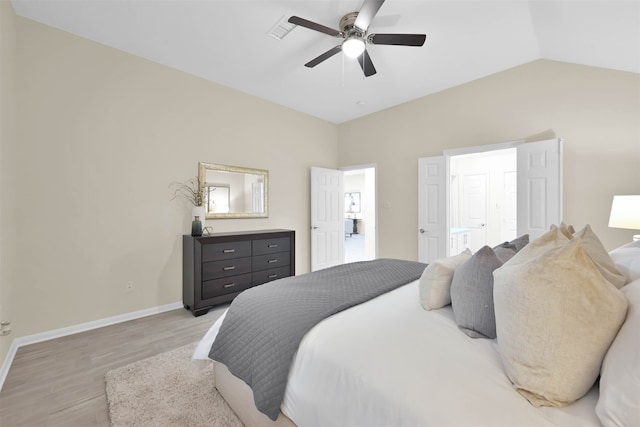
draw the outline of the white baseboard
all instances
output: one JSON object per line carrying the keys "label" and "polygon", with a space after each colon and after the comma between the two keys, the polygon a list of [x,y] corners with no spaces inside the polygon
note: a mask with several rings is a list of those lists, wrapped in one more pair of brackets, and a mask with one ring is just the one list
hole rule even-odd
{"label": "white baseboard", "polygon": [[1,391],[10,368],[19,347],[52,339],[70,335],[119,323],[161,313],[183,307],[182,301],[166,305],[159,306],[124,314],[106,318],[67,327],[44,332],[27,336],[19,337],[13,340],[0,370],[0,391]]}

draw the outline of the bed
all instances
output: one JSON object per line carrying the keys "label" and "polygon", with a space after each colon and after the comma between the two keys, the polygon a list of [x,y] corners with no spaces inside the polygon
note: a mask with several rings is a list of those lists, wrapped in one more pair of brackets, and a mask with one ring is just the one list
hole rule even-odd
{"label": "bed", "polygon": [[[508,280],[495,275],[497,338],[473,337],[456,319],[463,317],[456,311],[455,288],[448,291],[455,299],[450,305],[446,297],[435,307],[426,308],[424,298],[425,273],[419,278],[326,318],[307,332],[301,340],[289,369],[287,382],[277,419],[273,420],[256,409],[252,388],[231,373],[225,364],[215,361],[214,367],[217,389],[247,426],[510,426],[640,426],[640,345],[637,338],[640,326],[640,241],[615,250],[608,254],[608,271],[591,274],[599,287],[602,277],[613,272],[624,282],[619,287],[607,288],[618,308],[619,324],[609,327],[613,332],[598,361],[596,379],[585,381],[579,397],[569,404],[537,405],[518,388],[518,373],[504,357],[510,350],[503,324],[508,317],[498,304],[501,297],[509,301],[511,289],[505,295],[497,296]],[[520,270],[532,258],[540,258],[545,245],[555,246],[575,257],[575,252],[595,237],[589,228],[587,234],[553,227],[553,237],[542,244],[535,241],[519,257],[512,254],[502,265],[501,274],[509,276]],[[211,328],[195,350],[194,359],[207,358],[226,317],[226,312]],[[453,267],[453,275],[473,256],[466,252]],[[547,340],[560,339],[580,349],[565,336],[547,334]],[[521,248],[505,243],[518,256]],[[562,258],[554,252],[553,259]]]}

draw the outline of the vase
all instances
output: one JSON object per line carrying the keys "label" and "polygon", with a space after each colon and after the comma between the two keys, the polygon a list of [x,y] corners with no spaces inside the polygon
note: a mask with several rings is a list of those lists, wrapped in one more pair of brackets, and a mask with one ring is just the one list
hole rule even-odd
{"label": "vase", "polygon": [[205,212],[205,207],[203,206],[193,206],[192,211],[192,216],[191,221],[195,220],[195,217],[199,217],[204,227],[204,223],[206,219]]}
{"label": "vase", "polygon": [[195,218],[192,222],[192,226],[191,235],[194,236],[202,236],[203,232],[202,221],[201,223],[200,218],[199,216],[195,216]]}

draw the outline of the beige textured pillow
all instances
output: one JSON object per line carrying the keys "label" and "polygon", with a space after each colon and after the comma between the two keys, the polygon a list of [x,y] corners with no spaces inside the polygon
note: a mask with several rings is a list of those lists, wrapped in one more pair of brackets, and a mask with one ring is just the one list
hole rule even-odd
{"label": "beige textured pillow", "polygon": [[439,259],[429,264],[425,269],[420,279],[419,284],[420,302],[424,309],[431,310],[441,308],[451,303],[450,290],[454,269],[472,256],[471,250],[467,249],[458,255],[450,257]]}
{"label": "beige textured pillow", "polygon": [[564,406],[577,400],[585,394],[596,380],[604,356],[625,318],[627,307],[627,300],[621,292],[604,279],[583,247],[582,239],[575,238],[567,244],[543,253],[526,261],[512,264],[508,262],[494,272],[494,298],[497,340],[506,372],[517,390],[536,406]]}
{"label": "beige textured pillow", "polygon": [[576,231],[572,225],[561,222],[561,223],[558,227],[563,234],[564,235],[569,239],[571,239]]}
{"label": "beige textured pillow", "polygon": [[617,267],[611,257],[608,253],[604,246],[588,224],[583,229],[575,233],[573,238],[578,237],[582,239],[584,248],[604,278],[619,289],[625,285],[626,281],[625,275]]}
{"label": "beige textured pillow", "polygon": [[519,251],[509,260],[506,263],[513,265],[526,262],[552,249],[566,245],[569,240],[557,225],[552,225],[550,230],[525,246]]}

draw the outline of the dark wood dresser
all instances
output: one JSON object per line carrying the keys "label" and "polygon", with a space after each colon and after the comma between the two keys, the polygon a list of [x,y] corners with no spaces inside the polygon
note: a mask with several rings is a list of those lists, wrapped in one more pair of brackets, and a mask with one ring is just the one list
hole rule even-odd
{"label": "dark wood dresser", "polygon": [[208,236],[194,237],[190,235],[183,235],[183,306],[197,316],[207,313],[212,306],[230,301],[245,289],[280,278],[295,275],[295,230],[262,230],[257,231],[230,233],[216,233]]}

